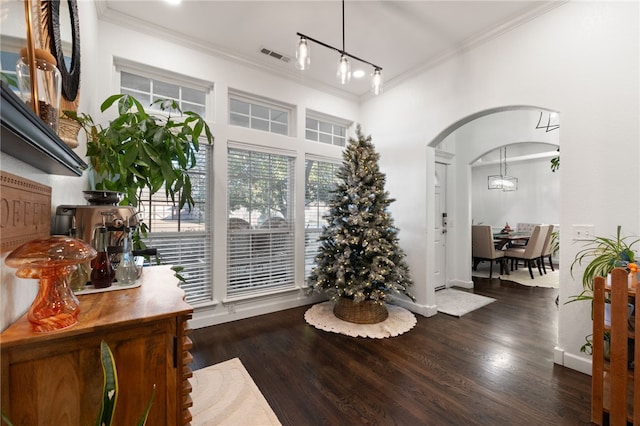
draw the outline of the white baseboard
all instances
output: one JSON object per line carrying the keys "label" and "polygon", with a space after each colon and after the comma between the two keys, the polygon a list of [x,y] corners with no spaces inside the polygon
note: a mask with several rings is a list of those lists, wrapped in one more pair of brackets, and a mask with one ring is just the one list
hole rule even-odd
{"label": "white baseboard", "polygon": [[474,287],[473,281],[457,280],[450,280],[447,286],[448,287],[454,287],[452,286],[469,289],[473,289]]}
{"label": "white baseboard", "polygon": [[572,353],[566,353],[563,348],[558,347],[554,347],[554,363],[577,371],[588,375],[592,375],[592,363],[590,357],[589,359]]}

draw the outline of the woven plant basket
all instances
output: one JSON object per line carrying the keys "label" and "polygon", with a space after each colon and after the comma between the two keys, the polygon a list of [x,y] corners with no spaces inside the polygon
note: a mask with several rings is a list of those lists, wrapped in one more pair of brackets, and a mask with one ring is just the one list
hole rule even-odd
{"label": "woven plant basket", "polygon": [[81,126],[77,121],[63,117],[61,117],[59,123],[59,130],[58,132],[61,139],[68,147],[72,149],[76,148],[79,144],[78,140],[78,136]]}
{"label": "woven plant basket", "polygon": [[355,304],[351,298],[340,297],[334,307],[333,311],[335,316],[340,319],[346,321],[359,324],[373,324],[381,322],[388,318],[388,310],[384,304],[380,304],[370,300],[366,300]]}

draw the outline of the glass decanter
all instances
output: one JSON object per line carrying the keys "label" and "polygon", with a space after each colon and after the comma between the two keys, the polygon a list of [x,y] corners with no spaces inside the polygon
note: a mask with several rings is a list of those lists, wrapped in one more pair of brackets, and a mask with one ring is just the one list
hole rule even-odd
{"label": "glass decanter", "polygon": [[93,260],[91,264],[92,270],[90,276],[92,285],[96,288],[106,288],[111,286],[115,278],[115,272],[109,259],[107,247],[107,239],[106,232],[107,230],[105,226],[101,226],[98,230],[96,241],[97,255]]}
{"label": "glass decanter", "polygon": [[123,247],[122,258],[117,268],[115,277],[118,285],[129,285],[134,284],[137,278],[137,268],[134,257],[133,252],[132,228],[128,226],[124,227]]}

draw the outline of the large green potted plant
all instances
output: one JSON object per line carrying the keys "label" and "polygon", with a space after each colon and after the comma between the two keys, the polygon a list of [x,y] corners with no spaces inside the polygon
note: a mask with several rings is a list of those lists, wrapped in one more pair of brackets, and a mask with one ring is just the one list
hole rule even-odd
{"label": "large green potted plant", "polygon": [[148,189],[152,195],[164,187],[167,195],[181,210],[186,204],[190,210],[193,205],[191,182],[188,170],[196,165],[196,154],[199,150],[201,135],[209,143],[213,143],[213,136],[207,122],[195,112],[182,111],[175,100],[163,99],[156,100],[152,105],[157,105],[162,113],[154,114],[147,112],[141,103],[130,95],[119,94],[108,97],[101,105],[100,110],[104,112],[117,102],[117,117],[104,126],[95,123],[94,119],[88,114],[66,111],[65,115],[80,122],[87,135],[87,153],[95,180],[93,189],[123,192],[121,204],[138,207],[143,189]]}
{"label": "large green potted plant", "polygon": [[[179,210],[186,205],[190,211],[194,204],[191,181],[188,171],[196,165],[196,154],[199,150],[201,136],[210,144],[215,140],[208,124],[198,113],[182,110],[174,99],[159,99],[152,103],[160,109],[159,113],[149,113],[138,100],[129,95],[117,94],[109,97],[102,103],[100,109],[103,113],[116,104],[118,115],[106,125],[97,124],[90,114],[65,111],[66,116],[79,122],[87,136],[87,154],[91,167],[92,190],[115,191],[124,194],[120,204],[138,207],[141,203],[141,196],[146,188],[151,196],[163,188],[167,196]],[[141,237],[147,236],[148,226],[142,221],[133,233],[134,249],[145,249],[146,246]],[[184,281],[180,273],[184,267],[173,265],[177,278]]]}

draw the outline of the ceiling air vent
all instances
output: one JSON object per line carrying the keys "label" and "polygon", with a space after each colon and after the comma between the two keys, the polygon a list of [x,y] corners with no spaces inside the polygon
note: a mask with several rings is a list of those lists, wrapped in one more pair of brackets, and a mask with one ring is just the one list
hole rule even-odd
{"label": "ceiling air vent", "polygon": [[260,51],[261,53],[276,59],[283,62],[288,63],[291,59],[291,58],[282,54],[266,48],[262,47],[261,46]]}

